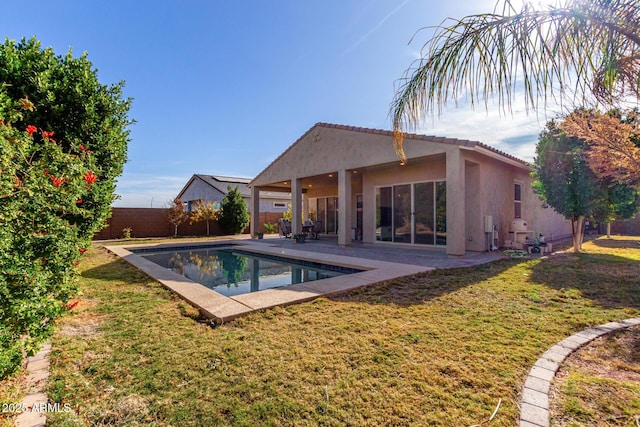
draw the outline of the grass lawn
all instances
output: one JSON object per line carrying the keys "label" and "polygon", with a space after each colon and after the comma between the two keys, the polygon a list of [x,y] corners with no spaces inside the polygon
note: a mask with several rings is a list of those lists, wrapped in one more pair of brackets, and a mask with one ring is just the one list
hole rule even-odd
{"label": "grass lawn", "polygon": [[[100,248],[93,247],[83,263],[80,303],[69,316],[62,320],[52,343],[51,374],[47,390],[51,401],[71,405],[73,412],[48,414],[49,425],[310,425],[456,425],[467,426],[487,421],[501,400],[501,404],[490,426],[517,425],[519,394],[528,371],[543,352],[564,338],[587,327],[640,315],[640,239],[625,237],[612,240],[600,239],[584,244],[585,254],[561,254],[540,260],[507,260],[467,269],[442,270],[378,284],[341,296],[255,313],[215,328],[198,321],[196,311],[140,272]],[[637,391],[623,409],[601,406],[593,411],[632,411],[639,406]],[[11,393],[0,386],[0,402],[12,401]],[[631,364],[638,370],[638,357]]]}

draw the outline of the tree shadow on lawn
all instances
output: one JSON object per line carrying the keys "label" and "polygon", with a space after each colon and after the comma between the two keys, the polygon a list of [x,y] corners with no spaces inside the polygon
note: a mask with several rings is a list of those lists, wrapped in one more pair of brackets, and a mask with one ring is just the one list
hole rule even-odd
{"label": "tree shadow on lawn", "polygon": [[[580,253],[562,253],[545,259],[533,267],[531,278],[532,283],[541,284],[557,290],[568,290],[573,289],[579,291],[582,297],[590,299],[603,308],[625,308],[640,309],[640,262],[629,258],[608,254]],[[592,243],[599,245],[603,241],[599,240]],[[633,240],[632,245],[638,244]]]}
{"label": "tree shadow on lawn", "polygon": [[117,280],[129,283],[143,283],[153,279],[148,275],[122,259],[115,259],[110,262],[104,263],[92,268],[89,268],[81,272],[81,277],[94,280],[113,281]]}
{"label": "tree shadow on lawn", "polygon": [[399,278],[367,286],[331,297],[331,300],[357,302],[363,302],[373,304],[393,304],[401,306],[418,305],[430,300],[456,291],[498,275],[524,261],[518,260],[505,259],[484,264],[478,266],[447,269],[440,269]]}

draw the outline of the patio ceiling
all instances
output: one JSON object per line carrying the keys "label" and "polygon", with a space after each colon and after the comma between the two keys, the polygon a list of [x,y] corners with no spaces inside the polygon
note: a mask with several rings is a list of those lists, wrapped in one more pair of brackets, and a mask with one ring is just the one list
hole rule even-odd
{"label": "patio ceiling", "polygon": [[[338,177],[338,171],[301,178],[302,193],[306,193],[319,189],[334,189],[337,193]],[[270,184],[267,186],[260,186],[260,191],[270,191],[291,192],[291,180],[287,180]],[[354,177],[357,176],[361,179],[362,174],[361,170],[354,170],[349,172],[352,173]]]}

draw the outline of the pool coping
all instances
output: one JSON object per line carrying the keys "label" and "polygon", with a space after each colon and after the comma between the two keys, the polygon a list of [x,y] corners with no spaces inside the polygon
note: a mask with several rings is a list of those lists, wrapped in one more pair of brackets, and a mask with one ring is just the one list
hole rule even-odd
{"label": "pool coping", "polygon": [[[309,301],[321,297],[334,295],[388,280],[433,270],[433,267],[429,267],[390,262],[285,248],[263,242],[257,243],[251,240],[217,240],[214,241],[124,245],[120,246],[103,246],[110,252],[134,266],[200,310],[204,316],[218,323],[223,323],[255,311]],[[187,247],[191,248],[227,245],[255,253],[323,263],[362,270],[361,272],[287,286],[227,297],[166,268],[152,262],[132,252],[137,249],[162,249]]]}

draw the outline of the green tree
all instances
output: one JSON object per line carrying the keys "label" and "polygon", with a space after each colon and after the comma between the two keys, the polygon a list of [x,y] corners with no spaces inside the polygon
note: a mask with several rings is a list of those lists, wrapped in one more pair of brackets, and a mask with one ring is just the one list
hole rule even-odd
{"label": "green tree", "polygon": [[179,198],[175,198],[171,203],[169,208],[167,208],[166,212],[167,218],[170,223],[174,225],[174,236],[178,236],[178,226],[186,221],[189,217],[189,213],[184,210],[183,201]]}
{"label": "green tree", "polygon": [[237,187],[232,188],[228,185],[228,192],[221,204],[219,223],[225,233],[230,234],[239,234],[243,232],[249,224],[250,218],[247,206],[240,193]]}
{"label": "green tree", "polygon": [[207,203],[201,200],[195,203],[195,212],[192,214],[191,221],[192,224],[196,222],[206,221],[206,233],[208,237],[210,233],[210,221],[214,221],[218,219],[219,215],[219,211],[216,207],[216,202],[211,202]]}
{"label": "green tree", "polygon": [[[0,47],[0,81],[4,83],[7,95],[12,99],[26,99],[38,108],[26,111],[12,123],[18,129],[24,129],[28,125],[55,132],[52,137],[64,150],[91,154],[95,160],[96,183],[83,198],[83,206],[88,214],[71,219],[83,237],[91,237],[104,226],[111,213],[111,205],[115,198],[116,179],[121,175],[125,161],[129,136],[128,126],[134,122],[128,118],[131,100],[122,98],[123,81],[112,85],[103,85],[98,81],[97,72],[87,58],[86,52],[74,59],[71,50],[64,56],[57,56],[51,48],[42,49],[39,41],[32,39],[16,42],[7,39]],[[42,135],[36,135],[36,143],[45,143]]]}
{"label": "green tree", "polygon": [[636,0],[566,0],[555,6],[535,8],[528,2],[518,11],[509,0],[497,2],[494,12],[445,21],[423,47],[424,56],[405,72],[391,106],[396,149],[401,159],[405,158],[402,145],[404,131],[416,127],[426,113],[440,113],[449,100],[468,95],[472,106],[480,102],[487,108],[491,99],[496,99],[501,110],[510,110],[521,86],[527,108],[536,110],[546,107],[548,100],[560,98],[576,100],[581,104],[600,103],[611,106],[621,103],[627,97],[639,98],[640,86],[638,76],[640,69],[640,3]]}
{"label": "green tree", "polygon": [[533,188],[545,203],[571,221],[574,251],[580,252],[584,236],[584,223],[587,218],[596,221],[608,221],[617,215],[632,216],[638,209],[639,198],[637,188],[616,182],[609,178],[599,178],[589,166],[585,158],[586,142],[578,138],[565,135],[557,122],[551,120],[541,135],[536,148],[535,168]]}
{"label": "green tree", "polygon": [[604,190],[603,196],[596,204],[594,208],[593,219],[598,222],[610,222],[616,219],[629,219],[634,217],[638,211],[640,206],[640,196],[637,187],[616,181],[609,177],[604,178],[600,178],[601,185]]}

